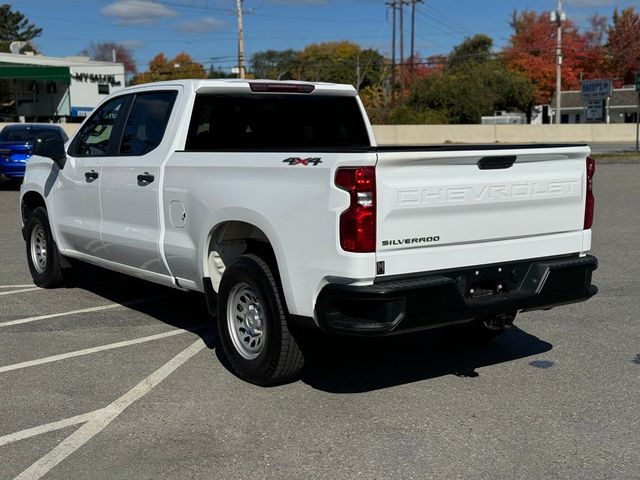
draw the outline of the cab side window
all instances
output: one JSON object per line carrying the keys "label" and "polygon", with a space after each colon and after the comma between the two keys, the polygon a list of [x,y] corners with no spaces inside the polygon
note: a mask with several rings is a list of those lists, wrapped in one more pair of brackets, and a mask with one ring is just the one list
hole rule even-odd
{"label": "cab side window", "polygon": [[114,126],[122,114],[129,96],[123,96],[115,98],[99,108],[90,118],[80,131],[71,149],[72,155],[89,157],[96,156],[104,156],[109,154],[111,144],[118,141],[113,134],[114,130]]}
{"label": "cab side window", "polygon": [[177,93],[176,91],[162,91],[137,94],[127,120],[118,155],[138,156],[143,155],[155,149],[161,142],[165,132]]}

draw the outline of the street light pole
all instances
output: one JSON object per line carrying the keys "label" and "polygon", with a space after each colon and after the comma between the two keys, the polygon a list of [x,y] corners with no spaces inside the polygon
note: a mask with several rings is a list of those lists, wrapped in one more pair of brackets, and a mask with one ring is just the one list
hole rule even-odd
{"label": "street light pole", "polygon": [[243,79],[245,78],[244,55],[244,43],[242,9],[242,0],[236,0],[237,27],[238,56],[238,78]]}
{"label": "street light pole", "polygon": [[562,0],[557,0],[557,10],[551,14],[551,21],[557,23],[557,36],[556,59],[556,113],[555,124],[561,124],[561,101],[562,87],[561,83],[562,79],[562,22],[566,19],[565,14],[563,11]]}
{"label": "street light pole", "polygon": [[401,87],[401,94],[404,95],[405,84],[404,71],[404,29],[403,18],[404,4],[404,0],[399,0],[399,15],[400,43],[400,65]]}
{"label": "street light pole", "polygon": [[396,0],[392,0],[386,4],[392,8],[392,37],[391,60],[392,65],[391,68],[391,91],[392,96],[395,88],[396,68]]}

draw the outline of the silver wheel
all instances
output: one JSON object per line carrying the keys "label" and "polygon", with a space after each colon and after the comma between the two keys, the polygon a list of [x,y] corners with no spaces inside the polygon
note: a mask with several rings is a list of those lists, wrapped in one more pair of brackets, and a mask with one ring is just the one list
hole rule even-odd
{"label": "silver wheel", "polygon": [[230,338],[237,352],[245,359],[252,360],[258,357],[264,347],[266,334],[266,324],[265,311],[256,291],[248,283],[237,283],[230,291],[227,304],[227,324]]}
{"label": "silver wheel", "polygon": [[47,237],[44,228],[39,224],[34,226],[31,235],[30,247],[32,263],[35,269],[38,273],[44,272],[47,265]]}

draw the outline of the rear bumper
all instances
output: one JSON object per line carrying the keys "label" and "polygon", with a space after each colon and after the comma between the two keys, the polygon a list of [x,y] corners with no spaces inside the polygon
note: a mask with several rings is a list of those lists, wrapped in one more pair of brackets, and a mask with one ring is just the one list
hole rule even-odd
{"label": "rear bumper", "polygon": [[403,276],[377,282],[370,286],[355,286],[332,284],[325,286],[318,297],[315,308],[316,318],[321,328],[330,332],[362,335],[371,334],[379,335],[434,328],[467,321],[476,318],[520,311],[542,309],[586,300],[597,293],[597,287],[591,284],[592,272],[597,269],[598,263],[594,256],[574,257],[556,257],[478,267],[419,276]]}

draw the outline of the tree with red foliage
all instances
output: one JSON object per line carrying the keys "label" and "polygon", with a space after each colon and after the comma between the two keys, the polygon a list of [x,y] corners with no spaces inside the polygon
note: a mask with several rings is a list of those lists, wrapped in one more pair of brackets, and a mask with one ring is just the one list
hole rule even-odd
{"label": "tree with red foliage", "polygon": [[[428,77],[441,72],[447,64],[448,60],[445,55],[435,55],[422,59],[417,52],[415,55],[406,59],[403,70],[404,74],[404,83],[408,91],[414,83]],[[399,67],[396,74],[400,76],[400,71]]]}
{"label": "tree with red foliage", "polygon": [[115,61],[123,64],[125,69],[126,74],[135,74],[137,70],[132,50],[124,45],[113,42],[101,42],[99,43],[91,43],[89,47],[81,52],[81,54],[89,57],[93,60],[110,62],[113,61],[113,52],[115,51]]}
{"label": "tree with red foliage", "polygon": [[620,14],[617,9],[614,11],[612,24],[608,30],[608,39],[605,47],[609,57],[613,76],[618,80],[622,80],[623,84],[634,84],[634,74],[640,70],[640,15],[636,12],[634,7],[630,7],[623,10]]}
{"label": "tree with red foliage", "polygon": [[610,78],[611,74],[610,66],[607,59],[606,42],[608,23],[607,18],[599,14],[595,14],[589,18],[590,25],[590,29],[584,33],[585,45],[584,59],[582,62],[584,79],[591,79]]}
{"label": "tree with red foliage", "polygon": [[[555,89],[556,75],[556,54],[557,28],[555,24],[550,22],[548,13],[538,13],[526,10],[522,12],[514,12],[511,24],[514,32],[510,40],[510,46],[505,49],[507,64],[510,69],[521,73],[531,80],[535,87],[535,95],[537,103],[548,103]],[[565,20],[563,24],[562,51],[563,56],[562,73],[562,89],[578,89],[581,73],[586,78],[598,77],[601,73],[602,61],[601,49],[589,45],[589,39],[578,31],[572,20]]]}

